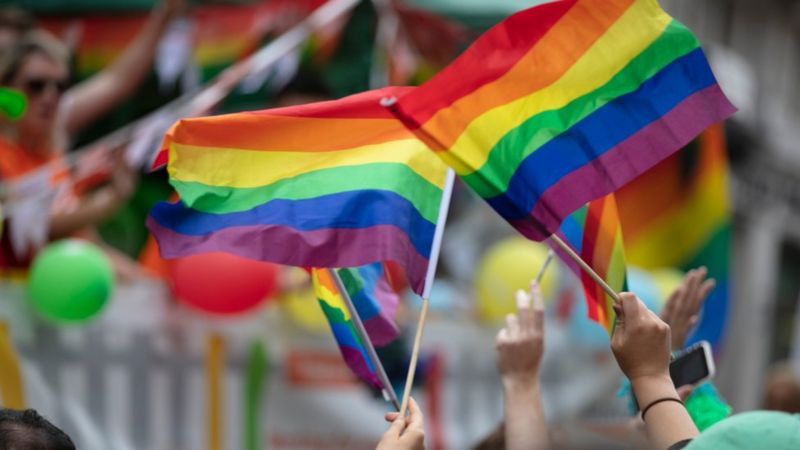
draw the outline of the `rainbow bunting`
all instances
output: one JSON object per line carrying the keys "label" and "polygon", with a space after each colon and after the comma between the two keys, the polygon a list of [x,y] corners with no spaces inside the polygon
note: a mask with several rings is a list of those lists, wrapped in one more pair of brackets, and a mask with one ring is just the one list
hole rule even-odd
{"label": "rainbow bunting", "polygon": [[426,84],[400,97],[390,109],[500,214],[528,238],[541,240],[556,231],[565,217],[589,201],[603,196],[617,189],[686,144],[709,125],[730,116],[735,110],[718,86],[698,42],[689,30],[666,14],[654,0],[565,0],[542,5],[517,13],[482,35],[461,57]]}
{"label": "rainbow bunting", "polygon": [[[617,293],[626,290],[626,268],[621,226],[614,194],[609,194],[586,205],[572,214],[562,223],[559,234]],[[617,316],[612,308],[614,300],[604,292],[599,285],[556,247],[556,252],[580,279],[584,289],[590,318],[596,321],[611,334]]]}
{"label": "rainbow bunting", "polygon": [[167,136],[164,146],[169,149],[168,175],[182,202],[157,204],[147,222],[159,244],[162,256],[172,258],[207,252],[222,251],[253,259],[306,267],[355,267],[379,261],[395,261],[405,269],[413,290],[422,293],[445,181],[446,167],[378,102],[381,97],[406,93],[409,88],[386,88],[332,101],[293,107],[179,121]]}
{"label": "rainbow bunting", "polygon": [[717,124],[710,127],[685,149],[661,163],[632,182],[616,194],[620,210],[620,218],[625,235],[625,248],[627,259],[633,264],[648,269],[671,267],[687,270],[704,265],[709,268],[709,275],[717,280],[717,285],[705,302],[702,319],[691,341],[706,339],[716,346],[722,338],[726,321],[730,288],[729,270],[731,251],[731,220],[730,203],[727,186],[729,169],[723,124]]}
{"label": "rainbow bunting", "polygon": [[[397,337],[398,330],[392,318],[397,306],[398,298],[382,277],[383,269],[381,262],[354,269],[339,269],[338,272],[355,308],[367,331],[368,337],[375,346],[385,346]],[[327,270],[313,269],[312,274],[315,292],[345,361],[355,374],[377,389],[384,389],[376,373],[376,369],[370,360],[364,343],[358,332],[342,297],[337,290],[335,282]]]}

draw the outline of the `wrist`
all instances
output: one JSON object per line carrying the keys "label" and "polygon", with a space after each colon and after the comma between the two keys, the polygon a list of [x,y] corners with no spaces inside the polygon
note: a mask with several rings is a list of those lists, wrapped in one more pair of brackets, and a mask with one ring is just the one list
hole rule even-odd
{"label": "wrist", "polygon": [[631,383],[632,389],[639,405],[644,406],[657,399],[665,397],[672,397],[679,398],[673,383],[667,372],[662,374],[641,376],[630,379]]}
{"label": "wrist", "polygon": [[505,375],[501,377],[502,384],[505,392],[509,394],[519,395],[530,394],[538,394],[540,387],[538,373],[532,374],[523,374]]}

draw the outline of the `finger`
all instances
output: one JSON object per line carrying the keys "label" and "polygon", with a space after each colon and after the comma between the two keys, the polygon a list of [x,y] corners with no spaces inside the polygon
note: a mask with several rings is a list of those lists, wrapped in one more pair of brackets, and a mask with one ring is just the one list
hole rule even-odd
{"label": "finger", "polygon": [[716,285],[716,282],[714,278],[706,280],[701,284],[697,293],[695,297],[695,309],[698,311]]}
{"label": "finger", "polygon": [[687,294],[690,297],[686,300],[691,300],[694,296],[697,290],[702,279],[702,271],[699,269],[694,269],[689,272],[688,278],[687,289]]}
{"label": "finger", "polygon": [[627,292],[619,293],[622,308],[621,309],[621,314],[618,314],[626,324],[633,323],[638,319],[641,309],[640,301],[638,299],[633,293]]}
{"label": "finger", "polygon": [[519,334],[520,329],[519,325],[519,321],[517,315],[513,314],[508,314],[506,317],[506,327],[509,337],[513,337]]}
{"label": "finger", "polygon": [[530,295],[532,299],[533,319],[533,329],[537,331],[542,331],[544,328],[544,301],[540,286],[536,281],[532,281],[530,289]]}
{"label": "finger", "polygon": [[518,315],[518,321],[521,331],[532,331],[534,327],[533,320],[533,312],[531,308],[531,300],[528,294],[521,290],[517,290],[516,296]]}
{"label": "finger", "polygon": [[685,402],[692,393],[694,389],[694,386],[690,385],[686,385],[679,387],[677,390],[678,395],[681,400]]}
{"label": "finger", "polygon": [[504,342],[508,341],[510,337],[509,336],[508,331],[506,328],[502,328],[498,333],[496,337],[496,343],[499,344],[502,342]]}
{"label": "finger", "polygon": [[699,315],[692,315],[688,322],[689,328],[694,328],[692,327],[696,326],[699,321]]}
{"label": "finger", "polygon": [[409,403],[408,407],[409,413],[408,428],[423,429],[423,415],[421,410],[416,402],[413,398],[409,398]]}
{"label": "finger", "polygon": [[670,294],[659,315],[665,322],[670,323],[673,318],[678,296],[678,290],[676,289]]}
{"label": "finger", "polygon": [[386,432],[384,434],[384,438],[398,439],[403,431],[406,427],[406,422],[403,418],[398,416],[390,425]]}
{"label": "finger", "polygon": [[397,412],[389,412],[385,414],[385,420],[390,423],[395,421],[399,415],[399,413]]}

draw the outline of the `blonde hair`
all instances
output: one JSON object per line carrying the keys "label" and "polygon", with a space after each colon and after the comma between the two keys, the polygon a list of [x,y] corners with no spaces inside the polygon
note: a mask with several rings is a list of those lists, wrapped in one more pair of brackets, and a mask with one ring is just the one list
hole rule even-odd
{"label": "blonde hair", "polygon": [[67,47],[57,38],[48,32],[41,30],[32,30],[25,33],[15,45],[10,49],[0,54],[0,85],[6,85],[11,82],[18,72],[27,57],[33,54],[39,53],[54,61],[65,65],[69,64],[70,53]]}

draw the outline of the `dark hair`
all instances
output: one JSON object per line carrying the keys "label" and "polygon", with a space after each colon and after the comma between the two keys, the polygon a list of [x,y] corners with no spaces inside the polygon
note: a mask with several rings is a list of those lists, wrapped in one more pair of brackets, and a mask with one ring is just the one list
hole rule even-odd
{"label": "dark hair", "polygon": [[57,38],[48,32],[41,30],[35,30],[25,33],[13,47],[0,53],[0,85],[8,85],[14,78],[28,56],[35,53],[41,54],[54,61],[67,65],[69,64],[69,49]]}
{"label": "dark hair", "polygon": [[48,421],[32,409],[22,410],[0,409],[0,450],[75,450],[75,446],[69,436]]}
{"label": "dark hair", "polygon": [[28,12],[19,8],[13,6],[0,8],[0,27],[12,28],[18,32],[24,33],[29,31],[36,27],[36,20],[34,16]]}

